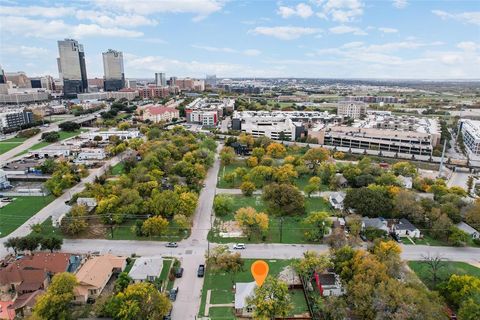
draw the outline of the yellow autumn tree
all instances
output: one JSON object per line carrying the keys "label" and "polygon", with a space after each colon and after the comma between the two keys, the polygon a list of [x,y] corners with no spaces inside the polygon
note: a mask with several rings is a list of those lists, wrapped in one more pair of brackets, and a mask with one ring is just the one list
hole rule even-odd
{"label": "yellow autumn tree", "polygon": [[254,208],[250,207],[244,207],[246,208],[241,208],[236,211],[235,215],[235,219],[248,237],[252,236],[254,234],[264,234],[268,230],[269,226],[269,219],[267,214],[262,212],[257,212]]}
{"label": "yellow autumn tree", "polygon": [[267,148],[267,154],[274,158],[280,158],[284,157],[286,153],[286,149],[284,145],[279,143],[271,143]]}

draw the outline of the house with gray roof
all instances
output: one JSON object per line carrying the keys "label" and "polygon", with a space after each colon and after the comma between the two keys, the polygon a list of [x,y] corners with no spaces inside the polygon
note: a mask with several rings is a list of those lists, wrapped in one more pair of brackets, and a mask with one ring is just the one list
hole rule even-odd
{"label": "house with gray roof", "polygon": [[381,217],[377,218],[373,218],[363,217],[362,220],[362,230],[364,230],[368,228],[371,228],[383,230],[388,233],[389,231],[387,220]]}
{"label": "house with gray roof", "polygon": [[235,304],[234,302],[235,312],[236,316],[241,317],[252,317],[254,309],[253,306],[247,304],[247,298],[253,296],[255,288],[257,287],[255,280],[254,282],[242,283],[236,283],[235,288]]}
{"label": "house with gray roof", "polygon": [[163,267],[163,259],[160,257],[141,257],[136,259],[134,264],[130,270],[129,275],[133,280],[136,283],[148,281],[151,282],[155,281],[157,277],[159,277]]}
{"label": "house with gray roof", "polygon": [[475,229],[463,221],[455,225],[460,229],[468,234],[473,238],[471,239],[480,239],[480,232]]}
{"label": "house with gray roof", "polygon": [[421,237],[421,233],[419,229],[412,224],[408,219],[403,218],[393,225],[393,231],[400,237],[402,237],[419,238]]}

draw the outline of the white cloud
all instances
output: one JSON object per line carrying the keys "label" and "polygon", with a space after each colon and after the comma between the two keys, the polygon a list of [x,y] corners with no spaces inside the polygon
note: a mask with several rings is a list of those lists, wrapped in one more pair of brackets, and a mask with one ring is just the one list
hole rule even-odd
{"label": "white cloud", "polygon": [[459,48],[466,51],[474,51],[478,49],[480,49],[480,44],[472,41],[464,41],[466,42],[461,42],[457,44],[457,48]]}
{"label": "white cloud", "polygon": [[395,8],[402,9],[406,7],[407,5],[408,7],[408,1],[406,0],[392,0],[392,4]]}
{"label": "white cloud", "polygon": [[111,37],[126,37],[124,38],[138,37],[143,36],[142,32],[133,31],[120,28],[105,28],[95,24],[85,24],[71,25],[67,24],[62,20],[55,20],[33,19],[23,17],[7,16],[2,18],[2,24],[13,26],[9,28],[6,28],[5,31],[11,34],[30,37],[53,39],[57,39],[66,37],[81,38],[89,36],[92,37],[100,36]]}
{"label": "white cloud", "polygon": [[192,45],[193,48],[199,49],[211,52],[217,52],[230,53],[234,53],[237,51],[233,49],[226,47],[218,47],[199,45]]}
{"label": "white cloud", "polygon": [[92,0],[95,4],[101,8],[110,10],[113,9],[119,10],[129,14],[134,13],[142,15],[152,15],[158,13],[190,13],[195,14],[194,22],[203,19],[211,14],[221,10],[225,4],[225,0],[163,0],[159,1],[145,0],[138,0],[134,1],[128,0]]}
{"label": "white cloud", "polygon": [[330,32],[336,34],[342,34],[351,33],[355,35],[367,35],[367,33],[359,28],[357,27],[353,27],[344,25],[340,25],[340,26],[333,27],[329,29]]}
{"label": "white cloud", "polygon": [[36,16],[48,18],[57,18],[66,16],[74,14],[75,9],[71,7],[52,7],[30,6],[0,6],[0,15],[26,16]]}
{"label": "white cloud", "polygon": [[432,10],[432,13],[436,15],[445,20],[447,19],[451,19],[459,21],[466,23],[474,24],[480,26],[480,11],[463,12],[459,13],[450,13],[440,10]]}
{"label": "white cloud", "polygon": [[256,49],[248,49],[243,51],[243,54],[247,56],[257,56],[261,54],[261,51]]}
{"label": "white cloud", "polygon": [[88,20],[101,26],[110,27],[122,26],[126,27],[149,26],[153,26],[157,25],[157,21],[146,17],[145,16],[133,14],[134,15],[109,15],[104,12],[95,11],[91,10],[78,10],[76,13],[76,18],[80,20]]}
{"label": "white cloud", "polygon": [[284,26],[279,26],[275,27],[256,27],[255,29],[248,31],[254,34],[260,35],[271,36],[283,40],[293,40],[305,35],[310,35],[319,33],[322,30],[315,28],[304,27]]}
{"label": "white cloud", "polygon": [[386,27],[379,27],[378,30],[384,33],[397,33],[398,31],[398,29]]}
{"label": "white cloud", "polygon": [[299,3],[294,7],[280,6],[278,9],[277,13],[284,18],[288,18],[294,16],[298,16],[305,19],[313,15],[313,11],[311,7],[308,5],[304,3]]}
{"label": "white cloud", "polygon": [[5,45],[0,47],[0,52],[3,54],[10,54],[19,55],[27,57],[31,57],[34,56],[38,58],[40,56],[45,56],[49,54],[50,53],[47,49],[33,46],[17,45]]}
{"label": "white cloud", "polygon": [[363,14],[363,10],[364,4],[359,0],[329,0],[324,3],[322,8],[322,12],[316,13],[321,18],[329,18],[335,21],[342,22],[342,23],[354,21],[355,19]]}

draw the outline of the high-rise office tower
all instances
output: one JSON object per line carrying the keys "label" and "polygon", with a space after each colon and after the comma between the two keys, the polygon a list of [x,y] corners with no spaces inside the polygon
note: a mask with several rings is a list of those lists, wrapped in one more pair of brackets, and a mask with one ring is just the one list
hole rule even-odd
{"label": "high-rise office tower", "polygon": [[166,86],[166,77],[165,73],[155,73],[155,85],[160,87],[161,86]]}
{"label": "high-rise office tower", "polygon": [[0,65],[0,84],[5,84],[6,82],[5,72],[4,71]]}
{"label": "high-rise office tower", "polygon": [[77,93],[83,93],[88,91],[87,73],[86,71],[85,56],[83,46],[73,39],[66,39],[58,41],[59,54],[58,63],[60,77],[63,79],[63,91],[65,96],[69,97],[76,96]]}
{"label": "high-rise office tower", "polygon": [[104,76],[105,79],[104,86],[105,91],[117,91],[125,87],[124,65],[123,62],[123,54],[124,53],[110,49],[106,52],[102,53],[103,58]]}
{"label": "high-rise office tower", "polygon": [[217,84],[217,80],[216,75],[206,75],[206,77],[205,84],[211,86],[209,87],[215,88]]}

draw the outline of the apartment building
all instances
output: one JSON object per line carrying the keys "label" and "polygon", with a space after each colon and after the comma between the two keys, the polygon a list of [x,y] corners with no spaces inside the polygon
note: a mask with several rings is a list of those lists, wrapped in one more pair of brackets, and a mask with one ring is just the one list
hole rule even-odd
{"label": "apartment building", "polygon": [[368,105],[363,102],[359,102],[357,101],[353,102],[347,101],[342,101],[337,104],[337,115],[348,117],[354,119],[358,119],[366,115],[367,111],[367,107]]}
{"label": "apartment building", "polygon": [[473,155],[475,157],[480,157],[480,120],[463,119],[459,119],[459,128],[461,133],[462,133],[464,144],[469,154]]}
{"label": "apartment building", "polygon": [[126,99],[130,101],[134,100],[135,98],[139,96],[139,92],[137,90],[123,89],[119,91],[98,92],[77,94],[77,98],[82,101],[89,100],[101,100],[116,99],[114,100],[122,99]]}
{"label": "apartment building", "polygon": [[163,98],[167,97],[172,94],[173,95],[178,93],[178,88],[176,87],[166,87],[148,86],[150,87],[139,88],[135,89],[138,91],[140,97],[143,99]]}
{"label": "apartment building", "polygon": [[174,119],[179,119],[179,111],[175,108],[171,107],[167,107],[159,105],[148,105],[142,107],[143,111],[142,120],[144,121],[148,120],[152,122],[157,123],[162,121],[166,122],[170,122]]}
{"label": "apartment building", "polygon": [[13,111],[8,111],[0,113],[0,129],[2,132],[6,132],[14,130],[23,126],[24,125],[34,122],[33,115],[32,111],[20,110],[11,110]]}
{"label": "apartment building", "polygon": [[233,99],[227,99],[219,100],[221,99],[202,98],[198,98],[185,107],[185,111],[186,115],[186,119],[188,123],[197,123],[202,125],[208,127],[216,126],[218,122],[225,112],[232,112],[234,108],[235,102]]}

